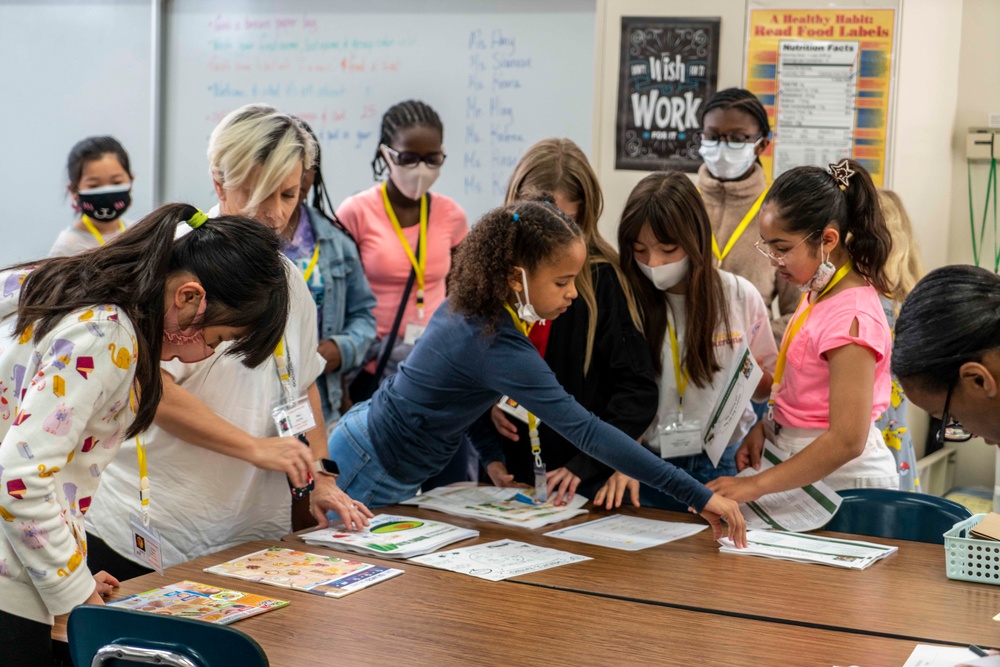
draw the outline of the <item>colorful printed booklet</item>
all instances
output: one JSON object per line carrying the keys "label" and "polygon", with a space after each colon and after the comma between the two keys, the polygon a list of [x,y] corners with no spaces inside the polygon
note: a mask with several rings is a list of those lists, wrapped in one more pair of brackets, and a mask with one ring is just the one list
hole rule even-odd
{"label": "colorful printed booklet", "polygon": [[557,507],[550,503],[533,503],[534,490],[529,489],[482,486],[449,486],[437,488],[405,501],[400,504],[417,506],[459,516],[465,516],[523,528],[533,529],[560,522],[588,512],[583,507],[589,499],[577,493],[565,506]]}
{"label": "colorful printed booklet", "polygon": [[365,563],[278,547],[272,547],[212,567],[204,568],[205,572],[297,590],[329,597],[338,598],[402,574],[403,570],[372,565]]}
{"label": "colorful printed booklet", "polygon": [[433,552],[453,543],[480,536],[478,531],[459,527],[446,523],[397,515],[376,515],[365,530],[354,532],[347,531],[343,524],[302,534],[302,538],[307,544],[327,547],[365,554],[404,559]]}
{"label": "colorful printed booklet", "polygon": [[271,598],[189,581],[181,582],[106,603],[110,606],[117,606],[138,611],[192,619],[223,625],[289,605],[288,601]]}
{"label": "colorful printed booklet", "polygon": [[591,558],[562,551],[510,540],[500,540],[470,547],[421,556],[413,559],[415,562],[492,581],[499,581],[512,577],[591,559]]}
{"label": "colorful printed booklet", "polygon": [[898,547],[882,545],[858,540],[846,540],[820,536],[772,530],[747,530],[748,548],[739,550],[728,538],[719,538],[720,552],[751,556],[760,556],[777,559],[809,563],[814,563],[855,570],[863,570],[880,560],[898,551]]}

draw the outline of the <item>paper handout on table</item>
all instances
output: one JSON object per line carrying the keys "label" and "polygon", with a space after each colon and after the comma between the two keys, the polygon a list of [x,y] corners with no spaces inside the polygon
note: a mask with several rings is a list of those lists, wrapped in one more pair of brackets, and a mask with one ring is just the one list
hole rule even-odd
{"label": "paper handout on table", "polygon": [[[740,509],[746,521],[748,529],[772,529],[796,532],[802,532],[819,529],[830,521],[842,503],[842,498],[832,489],[821,480],[805,487],[765,495],[756,500],[740,505]],[[772,443],[766,441],[761,458],[761,466],[759,471],[749,467],[739,473],[738,477],[753,476],[781,463],[784,459]]]}
{"label": "paper handout on table", "polygon": [[205,568],[205,572],[336,598],[341,597],[402,574],[403,570],[372,565],[365,563],[278,547],[271,547],[221,564]]}
{"label": "paper handout on table", "polygon": [[499,581],[512,577],[592,559],[588,557],[511,540],[501,540],[493,542],[421,556],[411,561],[492,581]]}
{"label": "paper handout on table", "polygon": [[897,547],[854,540],[847,540],[781,531],[747,530],[748,547],[740,550],[727,538],[719,538],[720,552],[740,555],[757,556],[800,562],[821,564],[856,570],[862,570],[897,551]]}
{"label": "paper handout on table", "polygon": [[433,552],[453,543],[479,536],[479,531],[454,526],[446,523],[397,515],[376,515],[365,530],[354,532],[347,531],[343,524],[302,534],[302,538],[307,544],[323,546],[365,554],[404,559]]}
{"label": "paper handout on table", "polygon": [[588,544],[629,551],[636,551],[660,545],[699,533],[708,526],[700,524],[660,521],[618,514],[545,533],[545,535]]}
{"label": "paper handout on table", "polygon": [[943,646],[918,644],[902,667],[954,667],[958,664],[965,664],[978,659],[976,655],[968,649],[950,646]]}
{"label": "paper handout on table", "polygon": [[726,374],[725,381],[716,399],[703,433],[703,446],[713,465],[717,466],[735,430],[751,401],[763,373],[750,351],[748,345],[747,337],[745,337]]}
{"label": "paper handout on table", "polygon": [[454,515],[470,517],[507,525],[532,529],[559,522],[588,512],[581,507],[589,501],[577,493],[565,506],[557,507],[550,503],[538,504],[516,500],[518,496],[529,498],[534,494],[532,489],[479,486],[475,487],[439,487],[428,492],[402,502],[403,505],[413,505]]}
{"label": "paper handout on table", "polygon": [[271,598],[189,581],[183,581],[106,603],[110,606],[120,606],[127,609],[164,615],[198,620],[221,625],[227,625],[235,621],[289,605],[288,601]]}

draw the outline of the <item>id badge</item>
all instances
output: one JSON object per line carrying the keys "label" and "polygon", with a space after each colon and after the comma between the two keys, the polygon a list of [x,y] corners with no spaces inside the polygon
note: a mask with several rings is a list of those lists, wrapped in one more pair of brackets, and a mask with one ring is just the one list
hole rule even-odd
{"label": "id badge", "polygon": [[133,556],[151,569],[155,570],[158,574],[163,575],[163,571],[161,547],[161,540],[158,532],[152,525],[144,526],[141,519],[136,515],[130,513],[130,530],[132,537]]}
{"label": "id badge", "polygon": [[[519,404],[514,400],[507,396],[503,396],[497,405],[501,410],[526,424],[528,423],[528,412],[526,408]],[[541,425],[541,420],[536,416],[536,425]]]}
{"label": "id badge", "polygon": [[544,464],[541,466],[534,466],[534,487],[535,491],[534,498],[536,503],[541,504],[547,502],[547,478],[546,467]]}
{"label": "id badge", "polygon": [[409,323],[405,326],[403,343],[410,346],[414,345],[421,336],[422,336],[426,329],[426,325],[415,323]]}
{"label": "id badge", "polygon": [[703,446],[700,420],[685,421],[681,422],[672,419],[657,428],[661,458],[668,459],[684,456],[693,456],[702,452]]}
{"label": "id badge", "polygon": [[280,402],[272,411],[272,415],[278,430],[279,435],[283,437],[293,437],[307,432],[316,427],[316,423],[310,402],[306,395],[288,403]]}

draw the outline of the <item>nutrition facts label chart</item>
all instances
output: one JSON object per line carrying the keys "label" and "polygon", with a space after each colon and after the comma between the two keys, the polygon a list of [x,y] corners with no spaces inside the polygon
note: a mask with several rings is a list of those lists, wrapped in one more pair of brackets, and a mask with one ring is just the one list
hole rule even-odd
{"label": "nutrition facts label chart", "polygon": [[851,157],[855,125],[858,69],[860,42],[838,41],[781,41],[778,52],[776,118],[773,177],[777,178],[783,172],[800,165],[825,165]]}

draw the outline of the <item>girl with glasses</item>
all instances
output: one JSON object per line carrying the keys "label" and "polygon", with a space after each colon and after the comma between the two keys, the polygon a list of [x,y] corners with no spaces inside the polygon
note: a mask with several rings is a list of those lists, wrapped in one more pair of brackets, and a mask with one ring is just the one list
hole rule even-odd
{"label": "girl with glasses", "polygon": [[799,293],[780,276],[752,247],[759,234],[758,212],[767,187],[765,175],[758,158],[770,145],[770,128],[766,110],[755,95],[745,89],[731,88],[717,92],[705,107],[702,120],[702,129],[698,134],[699,152],[705,162],[698,171],[698,186],[711,223],[712,235],[712,251],[717,267],[747,279],[757,288],[769,309],[776,300],[780,316],[771,323],[776,340],[780,340],[785,327],[798,302]]}
{"label": "girl with glasses", "polygon": [[898,488],[899,480],[895,462],[874,422],[890,402],[889,358],[892,338],[878,295],[892,291],[884,269],[892,246],[875,187],[868,173],[854,160],[844,160],[827,170],[813,166],[796,167],[777,178],[761,207],[759,247],[782,277],[803,291],[802,299],[784,335],[779,351],[767,415],[748,435],[735,456],[738,469],[759,468],[765,438],[785,461],[751,477],[721,477],[708,485],[718,493],[741,502],[823,480],[836,490],[863,487]]}
{"label": "girl with glasses", "polygon": [[1000,276],[986,269],[970,266],[957,265],[944,267],[931,272],[918,283],[902,306],[897,322],[892,367],[910,401],[942,421],[943,427],[936,435],[940,442],[968,441],[975,433],[991,444],[1000,444]]}

